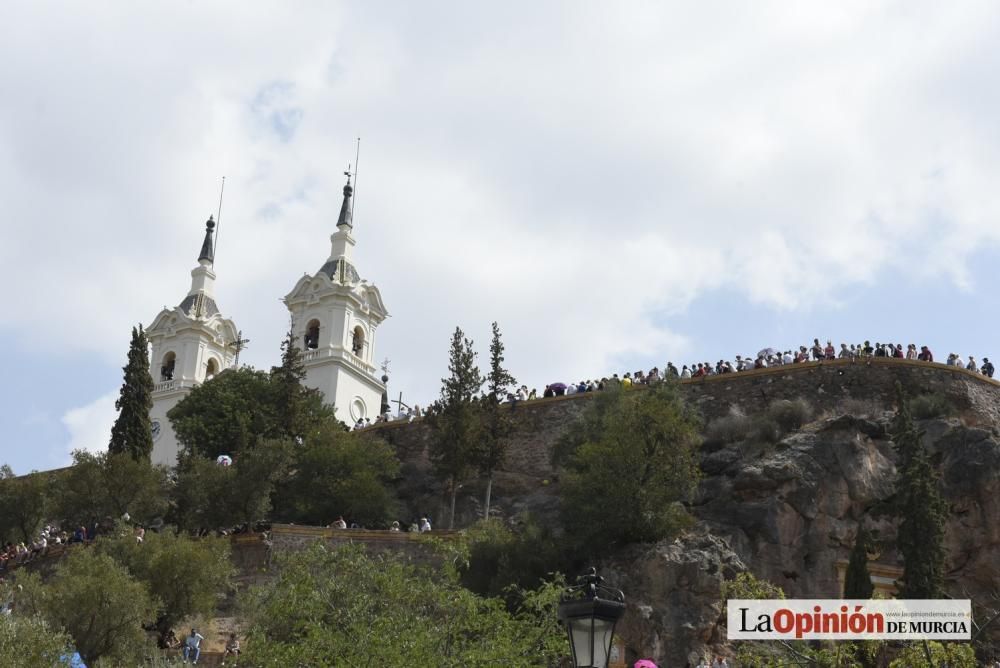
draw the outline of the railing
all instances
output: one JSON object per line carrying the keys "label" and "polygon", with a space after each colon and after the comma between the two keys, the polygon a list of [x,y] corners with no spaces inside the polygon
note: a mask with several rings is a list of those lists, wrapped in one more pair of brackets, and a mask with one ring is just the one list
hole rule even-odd
{"label": "railing", "polygon": [[167,380],[154,384],[153,392],[163,392],[170,391],[176,389],[179,385],[179,381],[175,380]]}
{"label": "railing", "polygon": [[324,351],[317,349],[308,349],[303,352],[302,357],[303,362],[311,361],[320,357]]}
{"label": "railing", "polygon": [[376,367],[365,362],[355,354],[344,348],[337,347],[335,348],[326,348],[305,350],[302,354],[302,362],[308,362],[318,360],[330,357],[338,359],[355,368],[369,375],[374,376]]}
{"label": "railing", "polygon": [[161,393],[197,387],[198,383],[191,381],[187,381],[180,379],[173,379],[154,383],[153,393]]}

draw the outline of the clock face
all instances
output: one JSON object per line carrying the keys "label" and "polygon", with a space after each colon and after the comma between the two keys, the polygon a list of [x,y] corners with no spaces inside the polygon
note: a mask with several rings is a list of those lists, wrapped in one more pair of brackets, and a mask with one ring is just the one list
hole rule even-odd
{"label": "clock face", "polygon": [[151,428],[152,436],[153,440],[155,440],[160,436],[161,432],[161,423],[157,420],[153,420],[151,424]]}

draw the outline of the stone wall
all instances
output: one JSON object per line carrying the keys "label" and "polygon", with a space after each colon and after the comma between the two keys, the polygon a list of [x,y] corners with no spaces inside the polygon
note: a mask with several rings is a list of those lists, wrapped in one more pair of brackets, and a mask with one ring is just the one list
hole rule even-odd
{"label": "stone wall", "polygon": [[349,544],[361,544],[371,553],[390,552],[403,556],[412,561],[423,562],[436,560],[435,550],[428,539],[452,540],[458,532],[434,531],[422,534],[407,532],[394,532],[382,530],[336,529],[326,527],[319,527],[285,524],[274,524],[271,529],[270,538],[270,548],[271,554],[301,550],[316,541],[322,541],[332,547],[336,547]]}
{"label": "stone wall", "polygon": [[[890,408],[894,405],[894,383],[899,380],[910,395],[933,393],[944,395],[961,411],[964,422],[973,425],[1000,425],[1000,382],[955,367],[887,358],[874,358],[866,362],[840,360],[807,363],[680,381],[681,390],[709,422],[736,409],[751,415],[766,408],[772,400],[805,398],[817,411],[852,413],[858,409],[850,401]],[[494,506],[508,516],[527,509],[546,517],[556,511],[554,492],[559,473],[549,462],[553,446],[590,403],[595,392],[518,403],[512,410],[517,418],[505,465],[496,473],[493,491]],[[446,518],[443,489],[432,478],[428,449],[430,432],[420,420],[374,426],[369,430],[394,446],[403,464],[399,493],[407,501],[406,518],[428,514],[440,524]],[[484,490],[482,481],[469,481],[459,493],[456,526],[462,526],[481,514],[480,505]]]}

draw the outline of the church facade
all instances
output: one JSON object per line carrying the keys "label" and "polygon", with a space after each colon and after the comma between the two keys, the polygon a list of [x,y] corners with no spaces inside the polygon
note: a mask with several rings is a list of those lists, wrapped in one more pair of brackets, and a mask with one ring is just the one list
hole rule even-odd
{"label": "church facade", "polygon": [[[290,313],[294,340],[302,351],[306,373],[305,385],[322,391],[326,402],[336,409],[336,417],[349,425],[380,413],[386,385],[378,378],[375,353],[376,330],[389,315],[377,286],[361,278],[353,261],[353,191],[349,176],[335,232],[330,236],[331,252],[317,273],[304,275],[283,299]],[[194,388],[236,365],[241,335],[233,320],[223,317],[216,303],[214,291],[214,220],[208,219],[205,236],[189,292],[177,307],[162,309],[146,332],[151,344],[150,370],[154,380],[153,405],[150,413],[154,438],[153,463],[175,465],[180,446],[165,414]]]}

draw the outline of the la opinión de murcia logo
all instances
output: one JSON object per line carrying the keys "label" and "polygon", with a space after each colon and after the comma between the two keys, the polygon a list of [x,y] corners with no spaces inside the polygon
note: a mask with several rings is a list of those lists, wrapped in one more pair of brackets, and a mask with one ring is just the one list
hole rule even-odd
{"label": "la opini\u00f3n de murcia logo", "polygon": [[972,617],[970,600],[850,600],[826,599],[751,600],[733,599],[727,602],[727,637],[732,640],[817,639],[841,640],[879,639],[914,640],[970,640]]}

